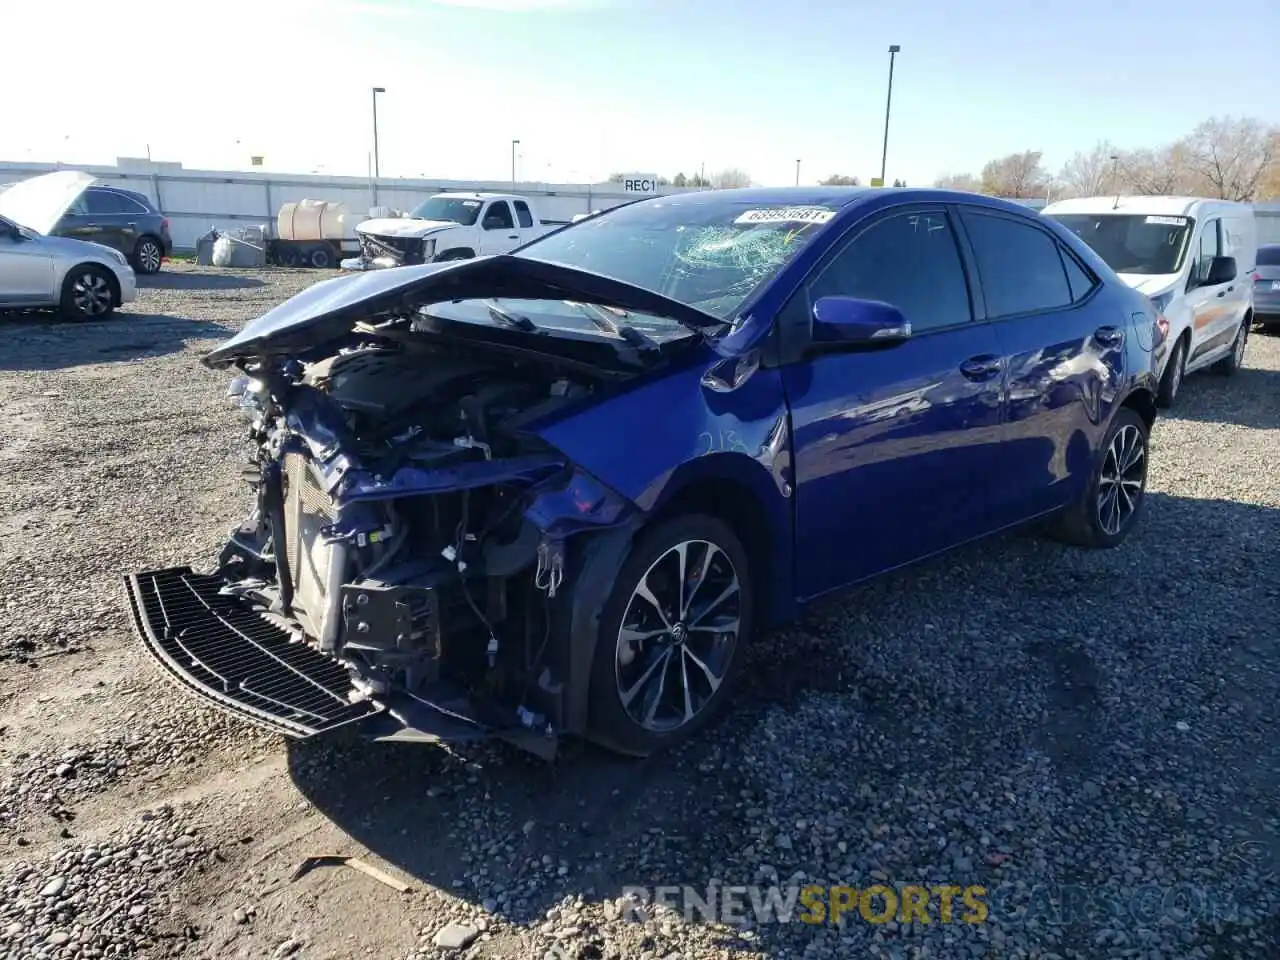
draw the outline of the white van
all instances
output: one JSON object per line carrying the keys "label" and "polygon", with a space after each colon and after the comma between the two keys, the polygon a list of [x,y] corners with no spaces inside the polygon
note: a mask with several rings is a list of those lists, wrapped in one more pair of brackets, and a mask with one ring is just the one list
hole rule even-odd
{"label": "white van", "polygon": [[1162,196],[1108,197],[1063,200],[1046,206],[1040,213],[1063,224],[1088,244],[1126,283],[1148,296],[1169,321],[1168,348],[1159,386],[1159,402],[1166,407],[1174,402],[1184,375],[1212,365],[1227,374],[1240,367],[1253,315],[1253,275],[1256,267],[1257,231],[1252,205],[1213,199]]}

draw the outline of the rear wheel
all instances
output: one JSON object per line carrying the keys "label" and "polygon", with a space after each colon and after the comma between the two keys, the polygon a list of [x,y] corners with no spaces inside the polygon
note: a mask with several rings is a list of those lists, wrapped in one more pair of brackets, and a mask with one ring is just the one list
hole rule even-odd
{"label": "rear wheel", "polygon": [[1137,412],[1122,406],[1116,413],[1102,446],[1101,455],[1084,494],[1078,502],[1059,517],[1052,532],[1062,540],[1087,548],[1110,548],[1122,544],[1134,526],[1145,500],[1149,435],[1147,424]]}
{"label": "rear wheel", "polygon": [[752,586],[746,552],[732,530],[718,518],[687,514],[661,523],[639,537],[618,575],[602,615],[591,677],[589,737],[604,746],[621,753],[643,757],[684,740],[708,722],[725,702],[739,674],[753,626]]}
{"label": "rear wheel", "polygon": [[331,251],[328,247],[314,247],[309,254],[309,263],[313,268],[322,269],[333,267],[333,259]]}
{"label": "rear wheel", "polygon": [[163,252],[159,243],[151,237],[143,237],[138,242],[133,253],[132,262],[135,270],[140,274],[150,275],[160,272],[163,256]]}
{"label": "rear wheel", "polygon": [[1159,385],[1157,400],[1160,406],[1167,408],[1173,405],[1180,390],[1185,373],[1187,339],[1181,336],[1174,346],[1173,351],[1168,360]]}
{"label": "rear wheel", "polygon": [[63,314],[75,319],[105,319],[113,312],[115,304],[113,283],[109,273],[102,267],[90,264],[76,266],[69,272],[64,280],[61,296],[61,309]]}
{"label": "rear wheel", "polygon": [[1237,330],[1231,353],[1214,364],[1214,370],[1219,373],[1228,376],[1233,374],[1242,367],[1251,323],[1251,319],[1246,319]]}

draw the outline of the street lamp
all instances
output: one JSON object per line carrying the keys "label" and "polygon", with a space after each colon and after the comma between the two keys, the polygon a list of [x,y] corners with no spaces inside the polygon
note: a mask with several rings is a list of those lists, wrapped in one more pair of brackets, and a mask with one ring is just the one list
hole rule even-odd
{"label": "street lamp", "polygon": [[515,188],[517,180],[516,177],[516,151],[520,142],[517,138],[511,141],[511,180],[513,189]]}
{"label": "street lamp", "polygon": [[796,174],[795,185],[799,187],[800,181],[800,172],[801,160],[797,158],[796,163]]}
{"label": "street lamp", "polygon": [[377,94],[386,92],[385,87],[372,87],[372,94],[373,139],[374,155],[374,176],[376,180],[380,176],[379,159],[377,119]]}
{"label": "street lamp", "polygon": [[884,136],[882,156],[882,164],[880,180],[883,187],[886,173],[887,159],[887,150],[892,93],[892,87],[895,56],[901,49],[901,45],[891,45],[888,49],[890,56],[886,110],[886,117],[884,127]]}

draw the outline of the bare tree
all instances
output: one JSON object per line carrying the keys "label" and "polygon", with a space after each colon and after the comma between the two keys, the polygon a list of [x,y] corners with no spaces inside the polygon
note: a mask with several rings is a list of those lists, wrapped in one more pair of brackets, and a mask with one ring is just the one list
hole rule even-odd
{"label": "bare tree", "polygon": [[1280,129],[1249,117],[1214,117],[1203,122],[1179,145],[1185,151],[1187,168],[1202,184],[1200,191],[1219,198],[1238,201],[1250,201],[1254,199],[1264,178],[1277,158],[1276,152]]}
{"label": "bare tree", "polygon": [[1128,193],[1151,196],[1187,194],[1197,192],[1195,184],[1196,177],[1189,167],[1189,160],[1186,146],[1180,142],[1159,148],[1146,148],[1122,152],[1119,159],[1120,189]]}
{"label": "bare tree", "polygon": [[838,186],[856,186],[860,185],[860,179],[856,176],[852,176],[836,174],[819,181],[821,185]]}
{"label": "bare tree", "polygon": [[934,183],[934,188],[952,190],[978,193],[982,192],[982,183],[978,178],[968,173],[950,173],[940,176]]}
{"label": "bare tree", "polygon": [[727,189],[751,186],[752,182],[750,175],[739,168],[727,168],[712,175],[708,178],[712,187],[716,189]]}
{"label": "bare tree", "polygon": [[1065,163],[1053,183],[1055,198],[1067,198],[1097,196],[1113,193],[1121,189],[1120,152],[1114,145],[1106,141],[1100,141],[1091,150],[1078,152]]}
{"label": "bare tree", "polygon": [[982,192],[995,196],[1016,199],[1044,197],[1048,190],[1049,178],[1041,166],[1042,151],[1029,150],[990,161],[984,166],[981,176]]}

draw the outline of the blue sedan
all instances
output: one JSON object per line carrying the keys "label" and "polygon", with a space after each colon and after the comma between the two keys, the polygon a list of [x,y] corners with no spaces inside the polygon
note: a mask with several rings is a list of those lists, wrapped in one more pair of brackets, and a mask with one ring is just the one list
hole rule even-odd
{"label": "blue sedan", "polygon": [[693,192],[644,200],[588,217],[505,255],[390,269],[323,281],[270,311],[204,358],[207,365],[237,371],[229,395],[249,424],[251,510],[210,573],[170,567],[128,577],[132,610],[143,644],[172,678],[242,717],[298,738],[353,725],[372,738],[434,742],[497,735],[549,756],[562,734],[584,736],[623,753],[645,755],[691,734],[729,698],[753,639],[833,591],[1009,528],[1040,521],[1061,538],[1088,548],[1117,547],[1132,533],[1144,500],[1163,318],[1069,231],[1014,203],[962,193],[915,189],[792,188]]}

